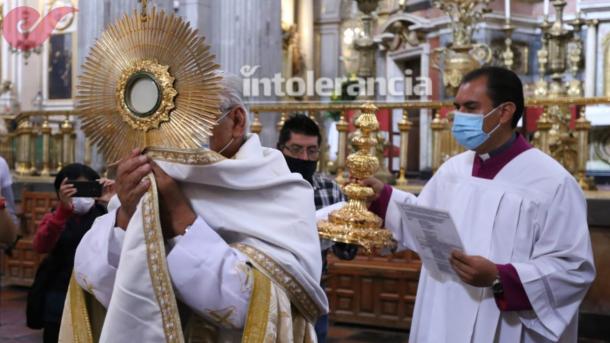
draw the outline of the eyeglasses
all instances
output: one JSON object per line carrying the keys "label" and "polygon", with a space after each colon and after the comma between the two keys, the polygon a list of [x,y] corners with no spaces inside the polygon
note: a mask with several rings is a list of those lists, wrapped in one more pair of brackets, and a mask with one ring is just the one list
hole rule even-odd
{"label": "eyeglasses", "polygon": [[319,156],[320,150],[318,147],[310,147],[306,148],[300,145],[292,144],[294,145],[282,145],[281,148],[284,149],[284,148],[288,150],[292,156],[297,156],[301,155],[304,151],[306,151],[308,159],[312,160],[316,160]]}

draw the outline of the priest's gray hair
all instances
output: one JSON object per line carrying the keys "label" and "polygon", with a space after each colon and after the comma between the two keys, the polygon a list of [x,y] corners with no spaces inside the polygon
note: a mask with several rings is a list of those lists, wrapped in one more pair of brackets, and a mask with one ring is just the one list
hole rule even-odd
{"label": "priest's gray hair", "polygon": [[245,105],[243,98],[243,83],[241,78],[234,74],[220,70],[219,70],[215,72],[215,74],[222,77],[221,84],[220,101],[221,99],[220,108],[221,113],[224,113],[237,107],[241,107],[246,114],[248,129],[251,122],[250,113]]}

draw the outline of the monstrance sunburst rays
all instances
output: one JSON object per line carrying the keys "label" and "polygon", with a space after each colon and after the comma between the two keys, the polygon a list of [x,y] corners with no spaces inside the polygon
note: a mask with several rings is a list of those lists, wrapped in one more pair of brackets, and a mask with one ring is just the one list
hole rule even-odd
{"label": "monstrance sunburst rays", "polygon": [[[82,130],[100,150],[109,164],[126,155],[135,147],[160,147],[174,149],[196,149],[206,143],[219,115],[219,104],[220,78],[215,72],[218,66],[204,41],[190,25],[178,16],[153,9],[148,15],[147,21],[142,21],[139,13],[124,17],[104,31],[91,50],[83,66],[78,85],[77,110],[83,119]],[[125,102],[125,83],[133,71],[154,76],[160,100],[156,112],[150,115],[138,116],[130,113]]]}

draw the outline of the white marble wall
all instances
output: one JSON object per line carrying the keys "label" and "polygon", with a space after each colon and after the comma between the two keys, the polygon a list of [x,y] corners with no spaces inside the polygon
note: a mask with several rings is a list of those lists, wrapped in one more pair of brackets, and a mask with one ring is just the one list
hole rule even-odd
{"label": "white marble wall", "polygon": [[[240,76],[240,71],[243,66],[260,66],[257,73],[251,77],[272,77],[277,73],[281,73],[282,63],[281,8],[279,1],[256,0],[225,0],[221,1],[213,0],[181,0],[178,14],[184,16],[205,36],[222,69]],[[263,125],[261,136],[264,146],[275,146],[276,134],[275,125],[278,119],[278,114],[266,114],[260,114]],[[259,101],[272,101],[276,99],[272,97],[267,99],[255,99]]]}
{"label": "white marble wall", "polygon": [[341,53],[341,0],[314,0],[315,36],[315,45],[316,49],[315,66],[315,75],[318,77],[328,77],[333,78],[341,76],[341,63],[340,59]]}
{"label": "white marble wall", "polygon": [[[610,44],[610,1],[583,1],[581,7],[586,19],[597,19],[599,23],[596,30],[595,35],[589,33],[585,38],[595,38],[594,42],[585,41],[585,45],[587,49],[585,56],[588,62],[595,62],[594,66],[584,66],[589,71],[584,75],[594,76],[594,91],[590,90],[587,96],[603,96],[606,92],[604,88],[605,58],[605,51],[607,46],[606,41]],[[589,54],[594,54],[594,58],[590,58]],[[588,82],[585,79],[585,84]]]}

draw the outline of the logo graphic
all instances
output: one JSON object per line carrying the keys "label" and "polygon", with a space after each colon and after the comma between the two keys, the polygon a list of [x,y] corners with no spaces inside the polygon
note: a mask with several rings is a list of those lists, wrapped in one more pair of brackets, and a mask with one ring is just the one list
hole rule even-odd
{"label": "logo graphic", "polygon": [[27,6],[20,6],[8,12],[4,19],[3,28],[3,35],[12,48],[23,51],[30,50],[40,45],[51,36],[53,31],[61,20],[67,15],[75,13],[78,11],[75,7],[67,6],[54,8],[34,27],[36,23],[40,18],[40,13],[34,8]]}

